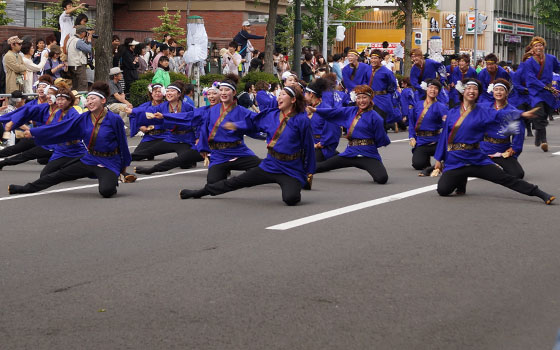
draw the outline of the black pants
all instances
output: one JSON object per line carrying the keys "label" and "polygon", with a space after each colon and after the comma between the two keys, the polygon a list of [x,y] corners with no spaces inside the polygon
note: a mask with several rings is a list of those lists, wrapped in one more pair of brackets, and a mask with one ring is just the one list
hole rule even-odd
{"label": "black pants", "polygon": [[28,139],[24,138],[17,141],[15,145],[7,147],[2,150],[0,150],[0,158],[10,157],[10,156],[21,153],[32,148],[36,146],[36,145],[33,139]]}
{"label": "black pants", "polygon": [[178,156],[168,159],[157,164],[150,168],[154,172],[162,172],[170,170],[179,167],[184,168],[188,168],[200,161],[203,161],[203,159],[199,152],[196,151],[189,147],[188,149],[177,152]]}
{"label": "black pants", "polygon": [[[533,136],[531,129],[532,124],[531,119],[526,118],[522,118],[523,121],[525,125],[525,127],[527,131],[527,136]],[[531,106],[527,103],[526,102],[517,106],[516,108],[522,111],[527,111],[531,109]]]}
{"label": "black pants", "polygon": [[518,159],[514,157],[502,158],[504,157],[492,157],[492,161],[500,166],[504,171],[506,173],[515,177],[519,179],[524,179],[524,170],[518,161]]}
{"label": "black pants", "polygon": [[207,183],[210,184],[218,182],[218,181],[227,179],[228,176],[232,170],[248,170],[257,167],[261,163],[261,159],[256,156],[248,156],[246,157],[240,157],[233,161],[229,161],[224,163],[212,165],[213,166],[209,168],[207,176]]}
{"label": "black pants", "polygon": [[456,191],[466,193],[467,177],[475,177],[487,180],[509,188],[520,193],[532,196],[537,195],[538,187],[525,181],[508,174],[495,165],[475,166],[466,166],[456,169],[445,171],[438,182],[437,191],[440,196],[447,196]]}
{"label": "black pants", "polygon": [[48,163],[49,158],[51,157],[53,152],[45,149],[39,146],[36,146],[12,157],[4,159],[3,161],[0,161],[0,168],[7,166],[11,166],[19,164],[24,163],[31,160],[37,159],[39,163],[44,165]]}
{"label": "black pants", "polygon": [[164,153],[159,153],[157,154],[155,146],[164,141],[161,139],[155,139],[155,140],[143,142],[139,143],[131,155],[133,161],[140,161],[146,159],[151,158]]}
{"label": "black pants", "polygon": [[431,166],[430,157],[434,156],[436,150],[437,144],[436,143],[432,144],[427,144],[415,147],[413,150],[412,163],[413,168],[417,170],[422,170],[426,168]]}
{"label": "black pants", "polygon": [[106,168],[92,165],[87,165],[79,161],[77,161],[55,172],[51,173],[23,186],[11,186],[11,189],[16,188],[10,193],[33,193],[43,190],[60,183],[87,177],[97,177],[99,184],[99,192],[103,197],[108,198],[116,194],[117,193],[118,177],[114,172]]}
{"label": "black pants", "polygon": [[356,157],[350,158],[337,155],[328,159],[325,161],[317,163],[316,173],[319,173],[341,168],[354,167],[367,171],[372,177],[374,181],[380,184],[385,184],[388,180],[388,174],[382,162],[374,158],[362,157]]}
{"label": "black pants", "polygon": [[71,162],[78,161],[82,157],[74,157],[76,158],[68,157],[62,157],[48,162],[46,166],[43,169],[40,174],[40,177],[42,177],[59,170],[66,166],[71,164]]}
{"label": "black pants", "polygon": [[282,199],[287,205],[292,206],[300,202],[301,198],[301,191],[302,185],[297,179],[285,174],[280,174],[270,173],[265,171],[259,167],[255,167],[238,176],[216,182],[211,184],[209,182],[203,189],[203,195],[209,194],[214,196],[233,191],[238,189],[270,183],[276,183],[280,185],[282,193]]}
{"label": "black pants", "polygon": [[540,107],[540,109],[536,112],[537,116],[537,117],[532,119],[533,127],[533,129],[538,130],[545,129],[548,124],[548,116],[552,113],[552,109],[544,102],[539,102],[533,107]]}

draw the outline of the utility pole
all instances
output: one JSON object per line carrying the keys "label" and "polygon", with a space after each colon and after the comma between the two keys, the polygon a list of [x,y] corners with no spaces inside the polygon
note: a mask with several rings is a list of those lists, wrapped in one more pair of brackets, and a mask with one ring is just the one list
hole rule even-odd
{"label": "utility pole", "polygon": [[295,0],[294,2],[295,6],[294,11],[295,9],[294,32],[294,51],[293,64],[292,68],[296,73],[298,77],[301,77],[301,61],[300,61],[302,49],[301,44],[302,46],[302,30],[301,7],[301,0]]}
{"label": "utility pole", "polygon": [[460,51],[460,29],[460,0],[456,0],[456,15],[455,28],[454,49],[456,55],[458,55]]}
{"label": "utility pole", "polygon": [[478,0],[475,0],[475,19],[474,38],[473,58],[473,60],[476,66],[477,55],[478,35],[478,9]]}
{"label": "utility pole", "polygon": [[328,9],[328,4],[329,0],[323,0],[324,2],[323,26],[323,39],[322,50],[323,56],[326,63],[327,55],[328,35],[328,20],[329,16]]}

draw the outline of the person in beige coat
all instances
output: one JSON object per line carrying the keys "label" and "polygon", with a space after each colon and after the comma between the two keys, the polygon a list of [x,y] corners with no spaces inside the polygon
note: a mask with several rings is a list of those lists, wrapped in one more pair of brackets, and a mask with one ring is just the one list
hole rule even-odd
{"label": "person in beige coat", "polygon": [[23,61],[23,57],[20,53],[22,40],[15,36],[8,38],[8,43],[11,48],[4,56],[4,65],[6,73],[6,92],[11,93],[14,91],[22,91],[23,87],[25,73],[27,68]]}

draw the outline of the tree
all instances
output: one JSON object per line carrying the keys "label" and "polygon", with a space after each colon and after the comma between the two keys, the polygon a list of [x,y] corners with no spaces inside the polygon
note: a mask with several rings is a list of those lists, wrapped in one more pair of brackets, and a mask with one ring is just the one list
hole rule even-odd
{"label": "tree", "polygon": [[287,16],[282,16],[278,26],[278,35],[276,35],[276,44],[282,52],[291,55],[294,45],[294,25],[295,17],[293,7],[293,5],[291,5],[286,8]]}
{"label": "tree", "polygon": [[[302,3],[305,7],[305,13],[302,13],[302,22],[303,31],[308,37],[310,43],[322,48],[323,38],[323,11],[324,9],[323,0],[302,0]],[[346,28],[352,27],[355,23],[344,23],[344,21],[359,21],[368,10],[367,8],[357,6],[364,0],[334,0],[332,6],[329,6],[329,16],[331,21],[341,21]],[[336,26],[328,26],[328,45],[332,45],[336,34]]]}
{"label": "tree", "polygon": [[[405,44],[404,75],[409,75],[411,66],[410,52],[412,47],[412,38],[413,16],[417,16],[426,18],[428,14],[428,10],[436,7],[437,0],[394,0],[398,7],[396,11],[393,12],[394,21],[399,29],[400,28],[405,27]],[[386,0],[386,2],[393,2],[393,0]]]}
{"label": "tree", "polygon": [[103,28],[103,30],[99,30],[98,33],[99,37],[95,41],[95,81],[107,81],[109,77],[109,72],[112,67],[113,51],[112,45],[113,25],[113,0],[97,0],[96,23],[98,28]]}
{"label": "tree", "polygon": [[172,38],[178,42],[181,46],[185,47],[186,41],[186,32],[184,28],[180,26],[181,14],[180,9],[173,14],[168,13],[169,7],[163,7],[164,14],[157,17],[161,20],[161,25],[150,29],[154,32],[157,40],[163,41],[163,36],[166,34],[170,34]]}
{"label": "tree", "polygon": [[267,29],[265,41],[265,50],[264,67],[264,71],[268,73],[273,73],[273,56],[275,45],[275,34],[277,19],[277,9],[279,0],[270,0],[269,7],[269,17],[267,25]]}
{"label": "tree", "polygon": [[[54,30],[59,30],[59,18],[63,11],[62,4],[62,0],[57,1],[48,3],[45,8],[45,12],[48,13],[43,21],[43,27],[51,28]],[[77,15],[85,12],[85,9],[79,9],[72,13],[73,15]],[[79,6],[80,2],[79,0],[73,0],[73,6],[75,7]],[[99,4],[96,5],[99,6]]]}
{"label": "tree", "polygon": [[537,0],[534,9],[539,19],[539,23],[546,25],[548,29],[556,32],[560,32],[560,3],[556,0]]}
{"label": "tree", "polygon": [[13,21],[11,18],[7,17],[6,9],[6,5],[7,5],[5,1],[0,1],[0,25],[7,25]]}

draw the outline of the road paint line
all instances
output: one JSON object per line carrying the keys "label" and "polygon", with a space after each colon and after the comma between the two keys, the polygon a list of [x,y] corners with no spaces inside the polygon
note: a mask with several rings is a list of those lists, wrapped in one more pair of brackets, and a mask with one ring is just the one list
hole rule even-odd
{"label": "road paint line", "polygon": [[552,153],[552,155],[560,155],[560,152],[554,152],[556,153]]}
{"label": "road paint line", "polygon": [[407,138],[406,139],[392,140],[391,143],[403,142],[407,142],[411,139]]}
{"label": "road paint line", "polygon": [[[32,197],[50,194],[54,193],[58,193],[71,191],[89,188],[98,187],[98,183],[94,184],[72,187],[59,189],[26,194],[15,195],[6,197],[0,197],[0,201],[2,201]],[[199,169],[183,171],[175,173],[167,174],[156,175],[143,177],[138,177],[137,181],[149,180],[179,175],[199,172],[208,171],[205,167],[204,169]]]}
{"label": "road paint line", "polygon": [[[437,190],[437,184],[419,188],[372,200],[340,208],[317,214],[268,227],[265,229],[272,230],[286,230],[305,225],[311,223],[327,219],[371,207],[392,202],[428,192]],[[474,178],[468,178],[469,181],[476,179]]]}

